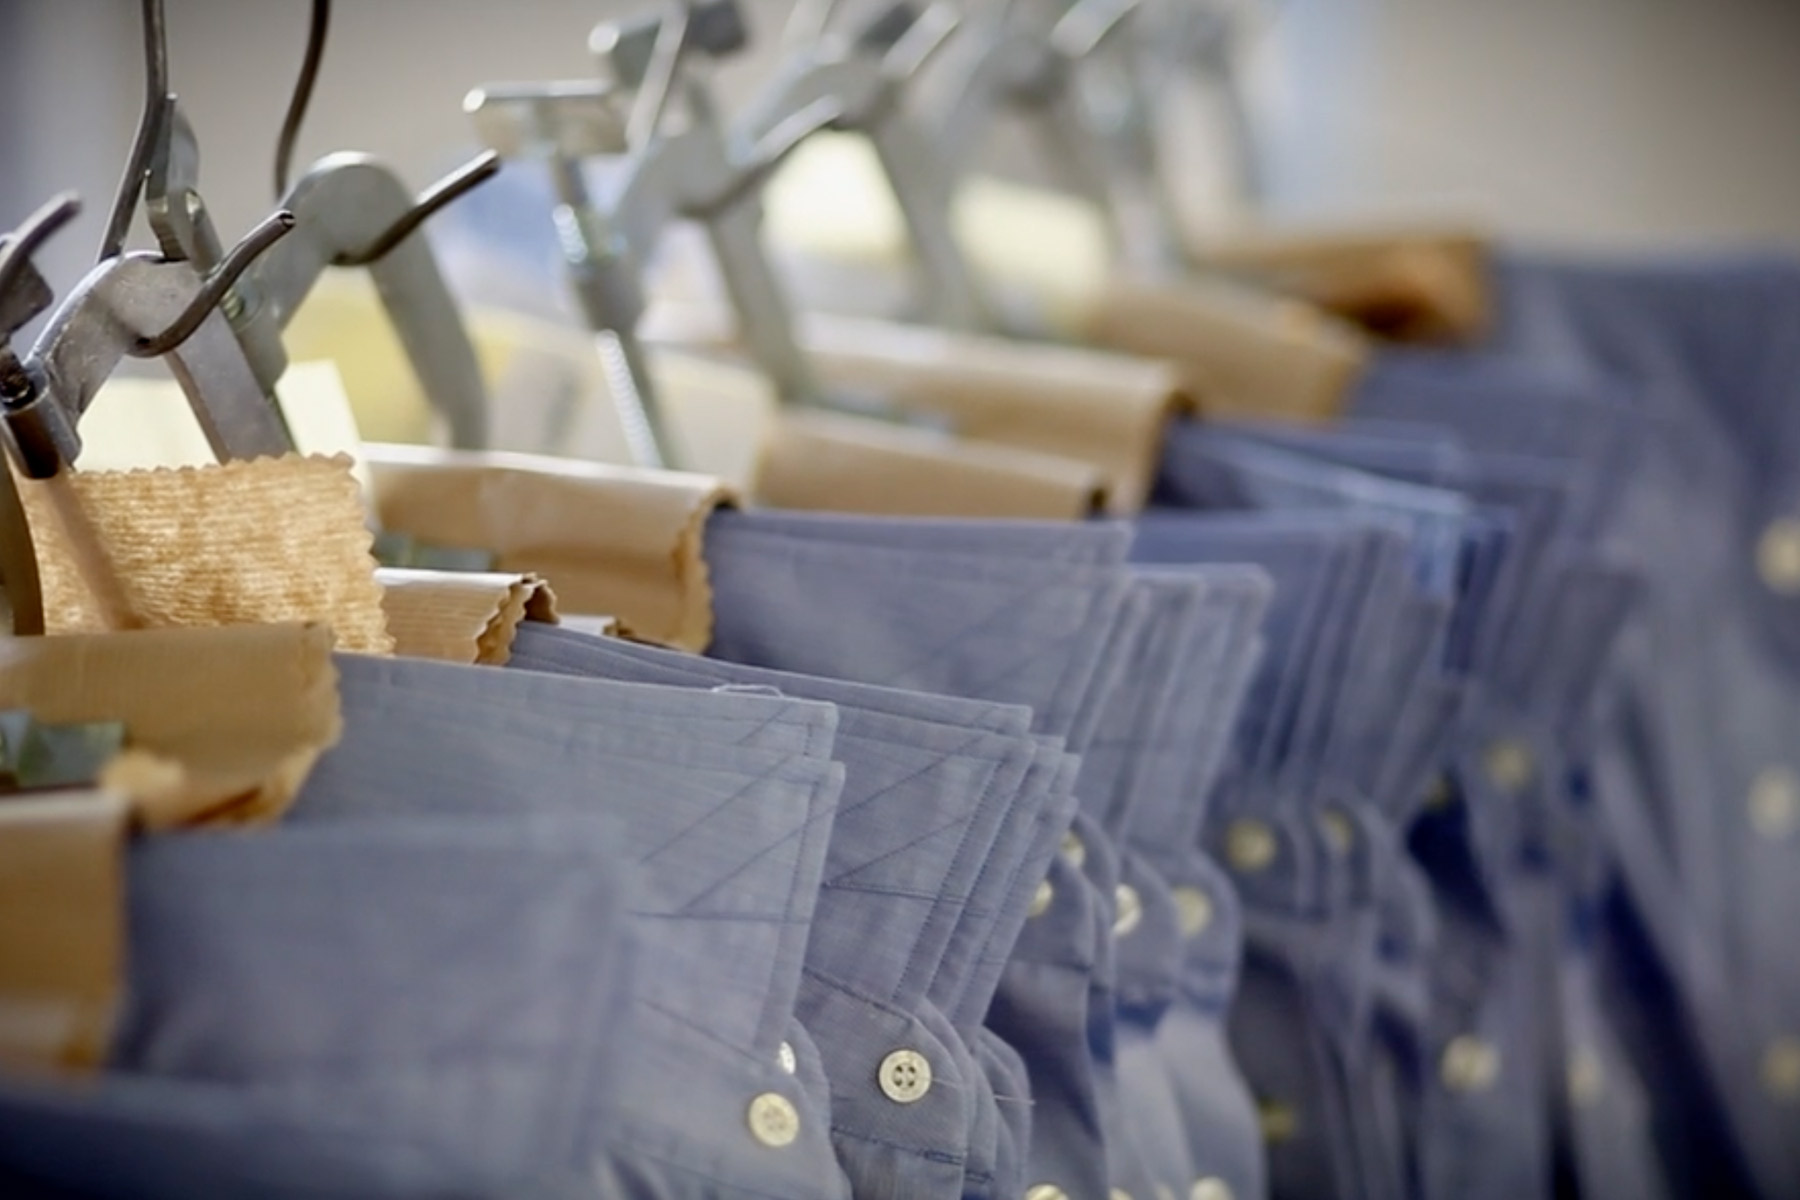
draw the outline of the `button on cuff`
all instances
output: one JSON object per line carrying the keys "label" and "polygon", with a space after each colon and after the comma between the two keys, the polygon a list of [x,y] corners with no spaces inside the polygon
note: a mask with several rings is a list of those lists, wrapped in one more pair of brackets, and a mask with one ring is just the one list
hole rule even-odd
{"label": "button on cuff", "polygon": [[896,1104],[914,1104],[930,1092],[933,1080],[933,1073],[929,1060],[915,1051],[901,1048],[887,1055],[878,1068],[878,1084],[884,1095]]}

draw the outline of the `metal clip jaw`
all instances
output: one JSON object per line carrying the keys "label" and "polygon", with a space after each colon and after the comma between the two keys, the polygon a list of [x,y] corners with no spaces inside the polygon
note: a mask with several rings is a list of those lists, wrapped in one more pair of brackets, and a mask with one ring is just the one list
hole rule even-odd
{"label": "metal clip jaw", "polygon": [[470,91],[463,104],[485,145],[506,157],[536,159],[548,164],[558,200],[553,216],[575,297],[590,328],[595,332],[609,387],[633,462],[653,469],[676,464],[646,358],[636,332],[646,306],[639,263],[630,242],[595,202],[582,172],[582,162],[590,158],[622,156],[629,151],[628,116],[622,111],[617,85],[577,82],[540,85],[492,85]]}
{"label": "metal clip jaw", "polygon": [[717,61],[740,52],[748,45],[748,32],[737,0],[702,0],[696,3],[675,6],[674,10],[648,14],[622,22],[606,23],[595,28],[590,35],[589,48],[598,61],[604,84],[625,92],[639,92],[651,81],[659,47],[675,28],[671,22],[681,22],[675,35],[682,54],[697,52]]}
{"label": "metal clip jaw", "polygon": [[[685,122],[633,144],[624,179],[608,207],[609,222],[640,257],[675,219],[703,223],[749,353],[770,377],[784,402],[820,404],[822,391],[796,341],[788,300],[760,239],[761,212],[756,193],[805,138],[842,120],[843,106],[836,98],[823,97],[780,115],[770,126],[738,140],[725,128],[700,81],[681,75],[681,47],[669,49],[664,60],[672,63],[667,81],[656,71],[656,55],[644,66],[633,122],[645,111],[661,112],[668,92],[680,85],[688,107]],[[632,54],[621,52],[649,36],[653,24],[659,53],[677,33],[690,37],[710,20],[729,32],[728,18],[709,15],[715,5],[729,6],[726,0],[714,0],[714,5],[695,6],[678,22],[667,16],[622,27],[600,26],[589,40],[607,75],[625,86],[639,77]],[[709,55],[737,44],[724,36],[700,47]]]}
{"label": "metal clip jaw", "polygon": [[[0,309],[8,319],[0,338],[0,414],[10,454],[29,478],[56,481],[48,494],[67,523],[76,502],[64,479],[80,452],[78,420],[116,364],[125,356],[167,355],[214,450],[221,458],[280,453],[289,448],[286,429],[258,392],[230,328],[219,309],[223,297],[258,254],[292,227],[292,214],[276,213],[222,259],[215,270],[202,279],[190,264],[142,254],[105,259],[56,312],[31,354],[22,361],[9,345],[10,336],[47,306],[49,292],[28,260],[33,248],[79,209],[72,194],[46,206],[0,246]],[[46,623],[34,540],[10,469],[0,465],[0,566],[14,634],[42,634]],[[130,616],[103,561],[77,545],[78,569],[123,628]]]}
{"label": "metal clip jaw", "polygon": [[[1154,30],[1148,41],[1146,88],[1151,95],[1191,72],[1203,84],[1215,89],[1223,103],[1230,129],[1231,152],[1246,201],[1255,206],[1267,192],[1239,66],[1238,51],[1245,34],[1243,26],[1244,6],[1217,0],[1187,0],[1150,6]],[[1169,173],[1180,164],[1158,161],[1155,170],[1164,189],[1172,195],[1176,187]]]}
{"label": "metal clip jaw", "polygon": [[901,210],[926,288],[925,307],[934,324],[967,332],[997,328],[999,323],[968,265],[951,225],[952,179],[945,160],[902,104],[908,86],[950,41],[960,19],[945,3],[934,4],[921,12],[902,0],[888,7],[849,39],[833,38],[821,30],[828,13],[822,9],[799,13],[817,28],[812,38],[794,38],[799,45],[771,84],[754,100],[736,128],[742,138],[754,138],[811,104],[835,103],[842,109],[832,128],[862,134],[870,140]]}
{"label": "metal clip jaw", "polygon": [[[495,172],[498,159],[487,155],[416,200],[391,171],[364,155],[335,155],[323,160],[284,196],[283,207],[295,214],[296,234],[266,256],[228,290],[221,305],[259,391],[272,401],[288,360],[281,333],[327,266],[367,266],[426,396],[448,425],[454,446],[472,448],[486,445],[487,400],[476,357],[454,302],[427,244],[409,236],[430,215]],[[150,222],[167,259],[190,261],[204,271],[217,265],[222,255],[218,236],[198,190],[199,151],[191,129],[172,96],[166,98],[151,156],[144,198]]]}
{"label": "metal clip jaw", "polygon": [[168,328],[204,311],[189,337],[165,353],[213,450],[221,461],[287,453],[293,446],[277,409],[265,398],[222,310],[210,302],[219,287],[219,275],[204,280],[189,262],[171,262],[141,251],[100,264],[75,288],[35,344],[31,359],[43,382],[29,402],[5,411],[26,475],[46,479],[74,464],[81,445],[75,426],[122,359],[139,355]]}
{"label": "metal clip jaw", "polygon": [[[599,26],[589,39],[605,82],[593,88],[562,84],[533,87],[488,87],[471,92],[464,104],[490,148],[547,161],[558,193],[556,219],[578,301],[596,333],[633,456],[641,465],[664,465],[671,447],[637,330],[646,306],[641,267],[670,224],[687,219],[704,224],[752,355],[773,379],[783,399],[814,403],[820,391],[795,343],[785,295],[761,246],[757,191],[807,135],[829,126],[841,113],[835,102],[803,109],[748,143],[736,142],[722,125],[702,84],[683,65],[693,50],[716,58],[742,46],[742,24],[733,0],[715,0],[628,22]],[[594,196],[581,167],[590,158],[610,159],[617,169],[603,197]],[[682,120],[669,119],[670,101],[678,92],[685,102]]]}
{"label": "metal clip jaw", "polygon": [[1056,165],[1068,185],[1106,212],[1121,258],[1136,271],[1160,276],[1184,265],[1173,202],[1159,175],[1141,52],[1144,36],[1141,0],[1079,0],[1068,6],[1053,0],[1006,0],[980,33],[986,54],[964,60],[960,89],[941,123],[949,132],[943,146],[959,170],[967,162],[981,133],[1002,108],[1024,113],[1056,151]]}
{"label": "metal clip jaw", "polygon": [[448,426],[451,442],[458,448],[481,448],[488,443],[488,401],[477,357],[458,308],[428,243],[412,234],[435,211],[494,173],[498,157],[486,155],[416,199],[393,171],[368,154],[342,153],[326,156],[293,185],[282,204],[296,215],[296,230],[252,268],[248,294],[258,309],[241,313],[235,328],[265,327],[275,332],[272,353],[258,357],[258,374],[271,389],[288,362],[279,336],[328,267],[357,266],[368,269],[390,320],[426,397]]}
{"label": "metal clip jaw", "polygon": [[1079,0],[1051,27],[1049,43],[1065,66],[1055,119],[1071,132],[1070,152],[1079,155],[1090,192],[1107,211],[1121,258],[1130,269],[1147,276],[1178,274],[1187,263],[1174,196],[1161,172],[1152,100],[1152,63],[1145,26],[1148,14],[1142,0]]}
{"label": "metal clip jaw", "polygon": [[[54,302],[53,292],[32,261],[35,249],[78,214],[79,198],[70,193],[57,197],[34,213],[19,229],[0,240],[0,415],[10,412],[16,405],[28,403],[41,392],[41,376],[21,361],[12,348],[10,339]],[[40,576],[34,541],[11,470],[0,463],[0,584],[4,584],[8,626],[15,635],[41,635],[46,629]]]}
{"label": "metal clip jaw", "polygon": [[[198,142],[173,95],[165,98],[158,139],[153,143],[143,198],[149,222],[166,260],[190,262],[198,273],[205,273],[218,265],[224,254],[220,238],[198,189],[200,164]],[[253,276],[239,279],[226,293],[221,306],[241,348],[259,392],[273,405],[276,385],[286,364],[280,329],[269,317]]]}
{"label": "metal clip jaw", "polygon": [[22,362],[7,342],[20,327],[47,307],[49,292],[28,259],[35,247],[78,212],[79,202],[71,194],[42,207],[0,250],[0,308],[12,319],[0,340],[0,412],[22,470],[31,478],[48,479],[73,465],[81,450],[77,424],[99,388],[124,356],[168,356],[214,449],[222,457],[246,457],[291,449],[278,414],[263,401],[219,309],[223,300],[259,254],[293,227],[293,215],[283,212],[268,219],[202,278],[191,264],[139,253],[101,262],[58,309],[29,356]]}

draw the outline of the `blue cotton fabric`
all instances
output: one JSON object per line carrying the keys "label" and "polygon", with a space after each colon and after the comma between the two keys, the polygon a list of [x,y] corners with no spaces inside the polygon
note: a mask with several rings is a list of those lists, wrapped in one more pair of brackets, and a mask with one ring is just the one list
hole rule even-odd
{"label": "blue cotton fabric", "polygon": [[[618,825],[620,852],[638,871],[632,924],[644,949],[633,972],[633,1033],[619,1070],[620,1101],[608,1122],[615,1134],[594,1168],[603,1192],[624,1195],[842,1196],[849,1189],[831,1151],[822,1097],[806,1097],[779,1065],[781,1043],[795,1018],[801,971],[844,771],[829,759],[837,718],[832,707],[758,695],[663,691],[666,704],[749,715],[757,708],[776,741],[805,740],[801,750],[776,750],[633,730],[625,720],[595,724],[592,713],[657,689],[437,664],[346,658],[340,662],[347,733],[308,780],[289,819],[296,824],[352,822],[372,817],[490,817],[497,812],[602,813]],[[782,1094],[802,1115],[797,1140],[776,1152],[752,1139],[746,1114],[757,1095]],[[480,705],[496,676],[519,694],[562,695],[567,707]],[[797,714],[797,726],[781,731],[786,712]],[[481,738],[457,737],[479,721]]]}
{"label": "blue cotton fabric", "polygon": [[[945,952],[965,924],[979,929],[993,900],[990,880],[1007,872],[1011,851],[994,852],[1004,826],[1030,824],[1037,795],[1020,793],[1040,746],[1025,733],[1028,711],[797,676],[701,659],[550,629],[527,629],[516,643],[512,666],[663,682],[736,683],[831,698],[839,704],[839,730],[835,750],[846,767],[846,786],[836,821],[801,992],[800,1021],[818,1040],[833,1087],[834,1141],[859,1195],[899,1186],[936,1193],[950,1185],[922,1177],[953,1172],[964,1191],[990,1190],[997,1171],[1016,1170],[1016,1156],[1000,1152],[1001,1125],[992,1083],[961,1037],[926,993],[943,972]],[[882,1058],[900,1047],[925,1053],[937,1073],[932,1098],[901,1106],[873,1088]],[[933,712],[935,722],[900,714]],[[980,732],[981,723],[1005,732]]]}
{"label": "blue cotton fabric", "polygon": [[10,1086],[0,1093],[0,1171],[39,1186],[83,1196],[578,1195],[609,1132],[621,1074],[620,1034],[631,1030],[631,977],[636,964],[626,908],[634,878],[613,852],[619,830],[601,816],[405,823],[375,818],[336,827],[167,836],[138,843],[129,854],[131,973],[106,1077],[94,1087]]}

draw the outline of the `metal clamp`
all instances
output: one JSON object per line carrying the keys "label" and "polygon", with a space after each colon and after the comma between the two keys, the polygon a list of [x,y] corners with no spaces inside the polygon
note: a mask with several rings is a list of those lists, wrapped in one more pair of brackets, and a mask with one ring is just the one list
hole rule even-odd
{"label": "metal clamp", "polygon": [[950,215],[952,184],[948,164],[902,103],[908,86],[950,41],[960,19],[946,4],[935,4],[921,12],[903,0],[886,8],[849,39],[832,38],[823,32],[833,0],[822,0],[797,9],[789,30],[789,41],[798,47],[783,64],[775,79],[753,100],[736,126],[741,137],[754,137],[814,103],[832,99],[843,109],[832,127],[868,136],[901,210],[926,288],[925,306],[934,323],[959,330],[993,329],[999,324],[955,237]]}
{"label": "metal clamp", "polygon": [[[62,194],[38,209],[17,230],[0,240],[0,403],[7,406],[36,394],[36,380],[11,347],[12,336],[53,304],[53,292],[32,261],[38,247],[80,212],[80,200],[72,193]],[[11,471],[0,467],[0,585],[4,586],[9,628],[15,635],[39,635],[45,632],[45,616],[38,562],[32,533]]]}
{"label": "metal clamp", "polygon": [[284,454],[293,447],[278,412],[262,394],[222,310],[208,302],[230,287],[229,273],[248,267],[254,246],[285,232],[286,223],[273,218],[250,240],[227,256],[217,273],[203,279],[189,262],[172,262],[146,252],[131,253],[98,265],[71,293],[40,336],[27,365],[35,384],[23,398],[8,398],[3,412],[24,472],[31,478],[48,478],[74,464],[81,450],[77,424],[112,371],[126,356],[139,356],[178,326],[191,326],[192,332],[165,354],[215,454],[222,460]]}
{"label": "metal clamp", "polygon": [[293,185],[283,202],[296,216],[295,231],[252,269],[247,294],[258,309],[237,311],[233,324],[241,336],[263,327],[275,331],[272,353],[256,356],[259,376],[271,390],[288,362],[279,336],[329,266],[357,266],[367,270],[426,398],[445,423],[453,446],[479,449],[488,443],[488,400],[477,357],[459,309],[428,242],[413,235],[428,217],[499,170],[498,155],[483,154],[416,199],[393,171],[368,154],[342,153],[326,156]]}
{"label": "metal clamp", "polygon": [[950,132],[942,145],[958,171],[967,163],[979,136],[1003,108],[1024,114],[1056,150],[1055,165],[1067,185],[1099,206],[1108,216],[1114,243],[1125,261],[1139,271],[1156,274],[1177,268],[1183,262],[1174,204],[1157,170],[1156,146],[1142,54],[1144,37],[1141,0],[1079,0],[1068,6],[1057,0],[1004,0],[978,34],[978,51],[960,63],[960,84],[947,111],[937,121]]}
{"label": "metal clamp", "polygon": [[625,154],[629,146],[627,115],[621,111],[618,87],[592,83],[558,83],[543,85],[493,85],[472,90],[463,103],[485,144],[505,156],[541,160],[549,166],[559,202],[553,214],[574,293],[589,326],[595,332],[609,388],[633,462],[650,468],[676,465],[646,358],[636,332],[646,306],[639,265],[627,240],[613,229],[593,198],[580,168],[585,159]]}
{"label": "metal clamp", "polygon": [[[282,198],[298,234],[246,271],[223,272],[224,292],[218,299],[257,388],[275,413],[276,387],[289,362],[281,335],[297,307],[328,266],[367,267],[429,402],[447,423],[453,445],[477,449],[487,443],[487,402],[478,362],[456,306],[426,242],[411,236],[436,212],[498,171],[499,157],[487,153],[456,171],[415,199],[390,171],[364,155],[337,155],[323,160]],[[165,257],[210,272],[223,261],[222,245],[199,190],[199,148],[175,96],[167,92],[167,60],[161,0],[143,0],[147,99],[132,157],[114,210],[107,245],[116,256],[139,192]],[[329,12],[326,0],[315,0],[304,67],[284,121],[276,155],[277,184],[286,182],[289,159],[318,69]],[[143,352],[158,353],[180,338],[155,339]]]}
{"label": "metal clamp", "polygon": [[[735,140],[724,127],[701,81],[686,76],[671,79],[670,88],[680,83],[688,111],[686,123],[633,146],[600,221],[640,262],[673,220],[688,219],[702,222],[750,355],[769,376],[784,402],[819,404],[823,393],[795,339],[790,304],[760,240],[761,211],[754,195],[783,160],[811,134],[831,126],[843,116],[840,102],[827,98],[795,110],[751,141]],[[632,74],[618,69],[618,48],[646,35],[650,21],[634,23],[629,37],[606,25],[596,29],[589,42],[614,80],[629,84]],[[664,45],[679,29],[692,30],[696,24],[691,16],[680,24],[664,24],[657,30],[657,44]],[[647,69],[648,87],[662,86],[653,70]],[[670,51],[678,69],[680,56]]]}
{"label": "metal clamp", "polygon": [[[628,22],[600,26],[589,39],[605,81],[597,87],[564,84],[481,88],[464,102],[488,146],[505,154],[538,158],[549,165],[559,201],[555,216],[575,292],[590,327],[596,331],[633,456],[646,466],[665,463],[668,443],[637,328],[645,309],[643,264],[670,224],[690,219],[704,226],[746,345],[785,402],[814,405],[827,402],[794,335],[789,302],[761,242],[758,191],[793,151],[815,132],[844,125],[861,101],[828,88],[794,93],[763,106],[760,117],[726,130],[703,83],[684,65],[691,50],[716,58],[741,46],[744,35],[734,2],[693,4]],[[597,157],[613,167],[602,196],[589,186],[582,164]],[[882,108],[895,84],[876,67],[866,109]],[[910,40],[892,61],[922,63],[930,47]],[[685,121],[665,120],[675,97],[684,101]]]}

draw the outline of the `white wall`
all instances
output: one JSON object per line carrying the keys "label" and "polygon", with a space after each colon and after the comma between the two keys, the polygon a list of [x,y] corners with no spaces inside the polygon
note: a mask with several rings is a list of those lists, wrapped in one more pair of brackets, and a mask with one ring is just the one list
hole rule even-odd
{"label": "white wall", "polygon": [[[1275,84],[1264,91],[1277,200],[1282,211],[1317,214],[1398,204],[1484,216],[1515,234],[1563,240],[1778,238],[1800,244],[1800,2],[1777,0],[1290,0],[1269,46]],[[364,149],[388,157],[421,187],[470,146],[459,103],[468,86],[488,80],[588,75],[585,33],[595,21],[636,7],[625,0],[342,0],[299,157],[301,164],[330,149]],[[70,283],[91,256],[138,103],[136,0],[0,0],[0,224],[9,226],[58,187],[79,187],[90,214],[45,259],[58,283]],[[205,190],[226,236],[241,232],[270,206],[272,144],[300,52],[306,11],[304,0],[168,0],[172,72],[203,142]],[[757,29],[778,27],[782,0],[748,0]],[[728,94],[754,81],[754,61],[721,80]]]}
{"label": "white wall", "polygon": [[[1310,212],[1401,204],[1437,211],[1478,213],[1517,235],[1560,241],[1649,241],[1751,238],[1800,243],[1800,2],[1773,0],[1290,0],[1286,89],[1297,98],[1270,131],[1289,169],[1278,173],[1285,208]],[[1350,45],[1316,35],[1332,22],[1356,31]],[[1291,166],[1297,157],[1325,164],[1309,173]]]}

